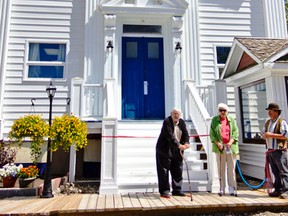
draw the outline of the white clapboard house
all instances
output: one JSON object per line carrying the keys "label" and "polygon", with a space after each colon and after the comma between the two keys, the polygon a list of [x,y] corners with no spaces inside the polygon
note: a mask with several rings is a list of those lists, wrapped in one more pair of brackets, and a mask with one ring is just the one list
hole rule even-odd
{"label": "white clapboard house", "polygon": [[[7,140],[7,135],[14,120],[29,113],[38,113],[48,119],[49,101],[45,90],[51,81],[57,89],[53,102],[53,117],[71,112],[86,122],[89,129],[87,149],[76,152],[72,147],[69,152],[59,151],[52,154],[52,174],[57,175],[69,175],[69,180],[96,179],[100,180],[100,193],[104,194],[134,191],[157,191],[157,182],[155,160],[155,146],[164,118],[169,115],[172,107],[179,107],[183,112],[191,137],[191,148],[184,153],[189,167],[184,166],[184,189],[188,190],[187,169],[189,173],[194,191],[217,191],[219,186],[215,161],[208,136],[211,117],[217,113],[216,107],[218,102],[226,102],[230,107],[230,113],[236,118],[240,131],[241,164],[243,173],[258,178],[263,178],[265,145],[257,137],[266,115],[265,108],[270,101],[279,102],[287,117],[287,40],[284,0],[85,0],[0,0],[0,102],[1,138]],[[16,157],[17,163],[31,163],[29,153],[29,141],[25,146],[21,148]],[[39,162],[45,164],[47,147],[43,146],[44,153]],[[262,48],[265,57],[255,50]]]}

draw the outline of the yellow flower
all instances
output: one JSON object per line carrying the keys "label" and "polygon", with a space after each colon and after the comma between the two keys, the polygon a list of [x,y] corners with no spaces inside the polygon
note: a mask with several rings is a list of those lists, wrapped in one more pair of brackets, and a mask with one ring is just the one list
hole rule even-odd
{"label": "yellow flower", "polygon": [[44,137],[48,136],[49,126],[47,123],[44,119],[42,119],[40,115],[33,114],[29,114],[14,121],[10,131],[8,135],[9,138],[14,141],[21,147],[23,138],[24,137],[30,138],[32,142],[31,145],[31,157],[33,160],[33,162],[37,162],[38,157],[42,154],[41,150],[41,146],[44,142]]}
{"label": "yellow flower", "polygon": [[32,114],[34,115],[27,115],[18,119],[14,122],[8,135],[10,139],[14,141],[20,146],[22,145],[23,137],[29,137],[31,140],[31,156],[34,163],[37,162],[38,157],[42,154],[41,150],[41,146],[44,141],[44,137],[49,137],[51,140],[51,150],[56,151],[60,146],[66,151],[68,151],[71,145],[76,145],[76,151],[87,146],[87,128],[86,123],[81,121],[78,117],[71,115],[64,115],[60,117],[56,116],[52,123],[49,133],[49,124],[39,115]]}
{"label": "yellow flower", "polygon": [[66,115],[66,114],[60,117],[56,117],[53,121],[51,126],[50,137],[52,141],[51,144],[51,149],[52,151],[56,151],[60,146],[66,151],[68,151],[71,145],[75,145],[76,146],[76,150],[78,150],[87,146],[87,127],[85,122],[83,122],[77,117],[73,115]]}

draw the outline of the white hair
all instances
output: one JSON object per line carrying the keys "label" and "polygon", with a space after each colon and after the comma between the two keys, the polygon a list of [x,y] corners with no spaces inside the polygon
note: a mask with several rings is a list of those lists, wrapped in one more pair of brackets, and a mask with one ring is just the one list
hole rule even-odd
{"label": "white hair", "polygon": [[218,106],[218,110],[221,109],[225,109],[228,113],[229,109],[229,108],[227,104],[223,103],[219,103]]}
{"label": "white hair", "polygon": [[182,113],[180,109],[176,107],[174,107],[171,112],[176,111]]}

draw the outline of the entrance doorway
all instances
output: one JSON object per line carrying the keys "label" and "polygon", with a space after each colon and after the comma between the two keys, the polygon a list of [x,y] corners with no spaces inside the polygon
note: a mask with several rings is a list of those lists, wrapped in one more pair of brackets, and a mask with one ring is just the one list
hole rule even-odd
{"label": "entrance doorway", "polygon": [[163,119],[165,116],[164,83],[164,71],[163,48],[163,38],[151,38],[123,37],[122,40],[122,119]]}

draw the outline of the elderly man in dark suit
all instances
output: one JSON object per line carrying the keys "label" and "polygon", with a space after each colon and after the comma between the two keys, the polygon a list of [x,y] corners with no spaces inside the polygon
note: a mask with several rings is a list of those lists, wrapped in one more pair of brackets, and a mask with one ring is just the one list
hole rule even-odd
{"label": "elderly man in dark suit", "polygon": [[169,170],[172,178],[172,195],[177,196],[185,196],[182,190],[182,184],[183,176],[182,178],[183,164],[183,160],[182,155],[183,151],[190,147],[189,140],[189,135],[184,121],[181,117],[181,111],[175,107],[171,112],[170,116],[164,119],[160,135],[159,136],[156,147],[156,160],[157,166],[158,182],[159,192],[162,198],[170,198]]}

